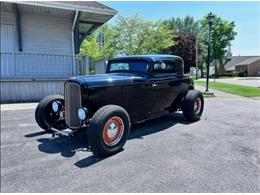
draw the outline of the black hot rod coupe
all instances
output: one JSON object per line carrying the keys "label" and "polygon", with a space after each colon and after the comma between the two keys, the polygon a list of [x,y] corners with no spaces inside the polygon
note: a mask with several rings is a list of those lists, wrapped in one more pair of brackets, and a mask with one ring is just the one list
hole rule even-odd
{"label": "black hot rod coupe", "polygon": [[35,117],[38,125],[49,133],[58,134],[69,136],[77,131],[82,130],[86,130],[86,141],[95,155],[111,155],[121,150],[129,135],[131,123],[137,123],[182,109],[185,118],[191,121],[195,121],[199,120],[202,114],[204,105],[203,95],[199,91],[195,91],[193,80],[184,74],[188,71],[184,65],[183,61],[180,57],[171,55],[143,55],[141,56],[130,56],[114,58],[108,62],[106,74],[73,77],[66,81],[64,87],[64,96],[56,95],[47,96],[40,101],[35,112]]}

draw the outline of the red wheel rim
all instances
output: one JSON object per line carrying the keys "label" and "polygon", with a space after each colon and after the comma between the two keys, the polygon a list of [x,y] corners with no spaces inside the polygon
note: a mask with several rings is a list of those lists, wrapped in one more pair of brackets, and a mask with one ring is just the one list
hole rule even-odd
{"label": "red wheel rim", "polygon": [[113,146],[117,144],[121,139],[123,135],[124,131],[124,124],[121,118],[116,116],[111,118],[106,122],[106,123],[103,129],[103,139],[106,145],[111,146]]}
{"label": "red wheel rim", "polygon": [[200,98],[196,98],[194,105],[194,113],[197,115],[200,113],[202,104],[201,101],[201,99]]}

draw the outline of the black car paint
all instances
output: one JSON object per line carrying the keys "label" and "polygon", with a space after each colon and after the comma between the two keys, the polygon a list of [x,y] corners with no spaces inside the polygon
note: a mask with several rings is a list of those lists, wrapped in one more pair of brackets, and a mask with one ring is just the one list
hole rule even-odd
{"label": "black car paint", "polygon": [[93,115],[100,107],[111,104],[118,105],[126,109],[130,117],[131,123],[135,123],[159,116],[176,110],[189,89],[193,89],[193,81],[187,76],[183,75],[183,68],[180,68],[179,72],[176,76],[154,77],[152,75],[152,70],[154,62],[158,60],[169,59],[177,56],[163,56],[137,56],[123,57],[112,59],[109,63],[119,60],[129,60],[133,59],[138,60],[146,60],[149,64],[149,69],[147,75],[132,72],[112,73],[89,76],[80,76],[71,78],[66,82],[76,82],[81,86],[82,100],[82,106],[86,107]]}

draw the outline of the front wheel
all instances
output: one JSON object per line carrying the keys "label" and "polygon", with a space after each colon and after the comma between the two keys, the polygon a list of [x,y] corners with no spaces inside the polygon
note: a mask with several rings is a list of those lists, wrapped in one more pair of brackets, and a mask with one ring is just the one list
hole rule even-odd
{"label": "front wheel", "polygon": [[90,120],[89,128],[87,130],[87,134],[90,146],[93,153],[99,156],[111,155],[120,151],[126,142],[130,131],[130,120],[128,114],[125,109],[119,106],[113,105],[108,105],[99,109]]}
{"label": "front wheel", "polygon": [[[53,127],[57,129],[62,130],[67,128],[64,117],[64,97],[60,95],[51,95],[43,98],[39,103],[36,109],[35,114],[35,119],[38,125],[47,132],[50,133],[50,127]],[[62,105],[61,109],[57,112],[54,112],[52,109],[52,102],[54,101],[59,101]]]}
{"label": "front wheel", "polygon": [[199,91],[193,90],[189,90],[184,99],[182,107],[184,117],[191,121],[198,121],[200,118],[203,112],[204,106],[204,99],[202,93]]}

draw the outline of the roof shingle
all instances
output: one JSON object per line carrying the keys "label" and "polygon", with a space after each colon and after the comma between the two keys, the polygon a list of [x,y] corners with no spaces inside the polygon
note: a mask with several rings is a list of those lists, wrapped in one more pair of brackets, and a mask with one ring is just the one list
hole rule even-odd
{"label": "roof shingle", "polygon": [[254,57],[246,59],[247,60],[242,61],[237,64],[236,65],[236,66],[240,65],[244,65],[251,64],[257,61],[258,60],[260,60],[260,56],[256,57]]}
{"label": "roof shingle", "polygon": [[249,62],[253,63],[250,61],[255,61],[256,58],[260,58],[260,56],[233,56],[232,59],[226,61],[225,64],[225,70],[232,71],[230,70],[235,70],[235,66],[241,63],[242,61],[243,63],[244,65],[245,63],[244,64],[245,61],[248,65]]}

